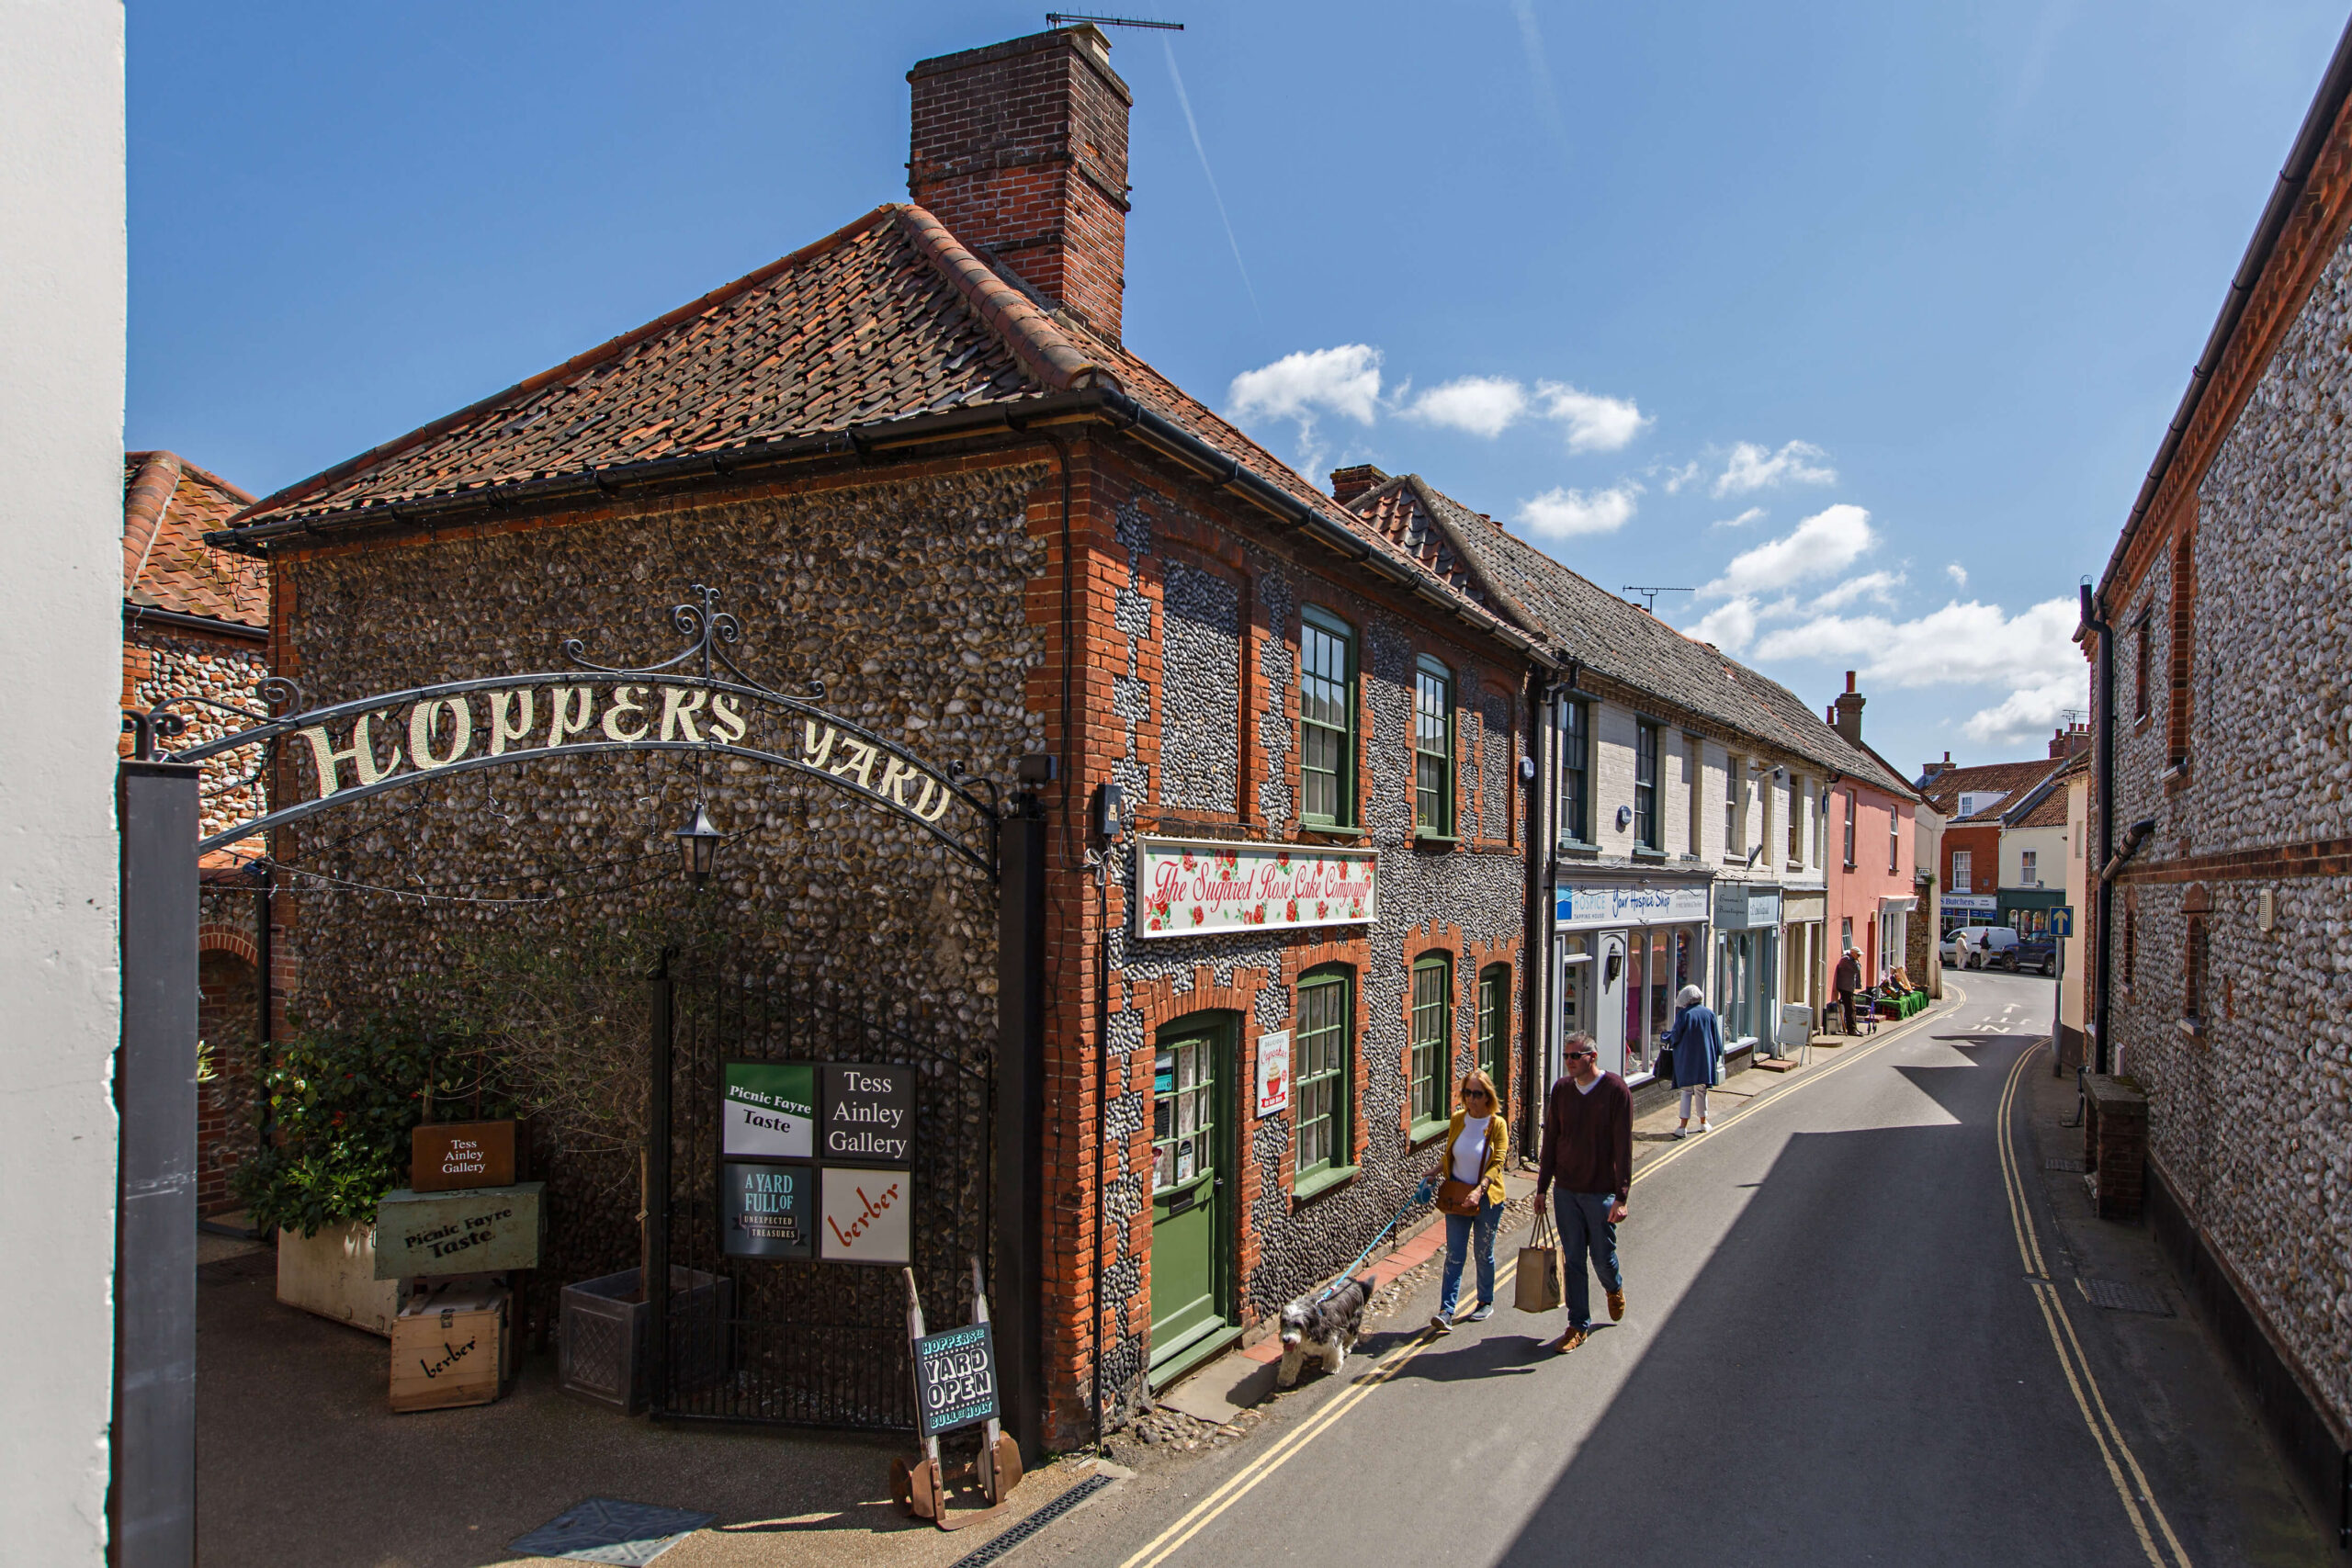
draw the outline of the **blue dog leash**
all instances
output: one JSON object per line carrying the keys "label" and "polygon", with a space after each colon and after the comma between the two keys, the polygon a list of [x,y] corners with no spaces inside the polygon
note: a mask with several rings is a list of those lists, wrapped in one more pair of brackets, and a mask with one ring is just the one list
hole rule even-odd
{"label": "blue dog leash", "polygon": [[1425,1178],[1423,1181],[1401,1205],[1390,1220],[1350,1265],[1341,1270],[1316,1299],[1318,1303],[1334,1294],[1342,1281],[1352,1278],[1355,1270],[1396,1227],[1405,1213],[1414,1207],[1430,1202],[1434,1198],[1435,1189],[1433,1179]]}

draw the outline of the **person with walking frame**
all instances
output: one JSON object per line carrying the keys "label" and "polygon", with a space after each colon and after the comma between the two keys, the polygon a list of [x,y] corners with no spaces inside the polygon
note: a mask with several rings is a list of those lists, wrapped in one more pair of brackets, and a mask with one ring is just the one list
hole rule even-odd
{"label": "person with walking frame", "polygon": [[1850,1037],[1857,1032],[1855,1007],[1856,997],[1862,987],[1860,955],[1859,949],[1849,947],[1836,967],[1834,978],[1834,987],[1843,1010],[1844,1032]]}
{"label": "person with walking frame", "polygon": [[[1477,1269],[1477,1303],[1468,1321],[1482,1322],[1492,1316],[1496,1291],[1495,1236],[1506,1199],[1503,1171],[1509,1146],[1508,1127],[1490,1078],[1476,1068],[1464,1077],[1446,1137],[1441,1175],[1448,1179],[1441,1196],[1447,1226],[1447,1247],[1440,1305],[1430,1323],[1437,1334],[1449,1334],[1458,1299],[1465,1252],[1475,1245]],[[1446,1197],[1453,1198],[1460,1208],[1445,1206]]]}
{"label": "person with walking frame", "polygon": [[1700,987],[1687,984],[1678,995],[1678,1011],[1672,1027],[1664,1037],[1665,1047],[1673,1053],[1673,1081],[1679,1089],[1679,1123],[1674,1136],[1679,1139],[1689,1135],[1694,1097],[1699,1119],[1698,1133],[1703,1134],[1711,1130],[1708,1114],[1707,1089],[1721,1083],[1724,1047],[1719,1019],[1704,1003]]}
{"label": "person with walking frame", "polygon": [[1567,1328],[1545,1348],[1565,1355],[1586,1342],[1592,1325],[1587,1258],[1605,1292],[1611,1321],[1622,1321],[1625,1311],[1623,1283],[1617,1256],[1615,1227],[1627,1217],[1632,1158],[1632,1098],[1622,1076],[1600,1069],[1593,1038],[1582,1032],[1570,1037],[1564,1049],[1567,1071],[1550,1089],[1533,1203],[1538,1215],[1545,1211],[1550,1190],[1557,1184],[1556,1224],[1563,1254]]}

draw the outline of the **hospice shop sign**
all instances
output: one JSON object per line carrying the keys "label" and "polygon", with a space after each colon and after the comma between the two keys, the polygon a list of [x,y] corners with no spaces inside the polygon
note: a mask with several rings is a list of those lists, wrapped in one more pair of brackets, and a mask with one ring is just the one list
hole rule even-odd
{"label": "hospice shop sign", "polygon": [[1561,926],[1637,925],[1702,922],[1709,919],[1709,890],[1705,884],[1646,886],[1562,884],[1555,893],[1555,923]]}
{"label": "hospice shop sign", "polygon": [[1375,916],[1375,852],[1290,845],[1145,838],[1137,840],[1137,888],[1135,903],[1135,935],[1143,938],[1174,937],[1248,930],[1373,923]]}

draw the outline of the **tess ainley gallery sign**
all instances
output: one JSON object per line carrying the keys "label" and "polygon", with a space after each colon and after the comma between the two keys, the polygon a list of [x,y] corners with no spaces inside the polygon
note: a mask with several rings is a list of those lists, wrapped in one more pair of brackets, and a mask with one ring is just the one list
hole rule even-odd
{"label": "tess ainley gallery sign", "polygon": [[1290,845],[1144,838],[1138,839],[1135,933],[1145,939],[1250,930],[1373,923],[1376,852]]}

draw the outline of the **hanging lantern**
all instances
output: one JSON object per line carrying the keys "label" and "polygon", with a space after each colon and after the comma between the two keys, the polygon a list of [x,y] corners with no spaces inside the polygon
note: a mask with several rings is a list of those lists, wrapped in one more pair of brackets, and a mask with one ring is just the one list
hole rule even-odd
{"label": "hanging lantern", "polygon": [[707,884],[714,867],[717,852],[723,837],[712,825],[702,804],[697,801],[690,825],[675,831],[685,870],[695,889],[699,890]]}

